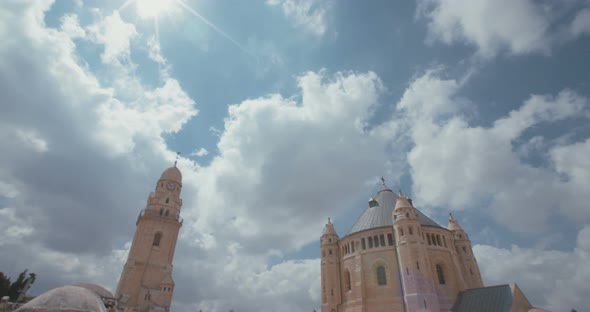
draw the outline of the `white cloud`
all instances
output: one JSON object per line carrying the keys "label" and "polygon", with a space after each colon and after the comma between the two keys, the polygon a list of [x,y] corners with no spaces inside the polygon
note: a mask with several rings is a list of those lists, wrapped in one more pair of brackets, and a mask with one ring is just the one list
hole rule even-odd
{"label": "white cloud", "polygon": [[[589,103],[587,98],[568,90],[564,90],[554,97],[533,95],[518,109],[511,112],[508,116],[496,120],[490,128],[470,126],[466,117],[460,114],[458,108],[468,101],[457,95],[460,84],[453,80],[439,78],[430,71],[418,78],[408,87],[397,107],[409,117],[411,126],[410,135],[414,144],[407,156],[413,183],[413,188],[417,201],[427,205],[455,209],[466,209],[481,205],[475,203],[488,203],[488,211],[502,223],[517,231],[536,232],[547,230],[547,219],[554,214],[570,217],[573,222],[582,223],[590,221],[590,215],[579,207],[590,199],[586,193],[568,197],[563,194],[570,194],[570,189],[580,189],[586,186],[590,174],[582,168],[585,164],[581,162],[579,167],[558,166],[565,161],[557,162],[557,169],[573,177],[567,182],[563,182],[560,176],[551,168],[534,167],[521,159],[518,148],[513,147],[526,130],[541,124],[588,115]],[[558,149],[553,156],[563,155]],[[563,146],[565,149],[582,147]]]}
{"label": "white cloud", "polygon": [[87,35],[84,29],[80,27],[78,17],[76,14],[65,14],[61,19],[61,23],[62,23],[60,27],[61,31],[67,34],[72,38],[83,38]]}
{"label": "white cloud", "polygon": [[88,32],[94,42],[104,45],[104,51],[101,56],[102,61],[105,63],[112,63],[117,62],[130,56],[130,41],[138,34],[134,25],[123,21],[118,11],[114,11],[113,14],[102,19],[97,23],[87,27]]}
{"label": "white cloud", "polygon": [[202,147],[201,148],[192,152],[189,156],[194,156],[201,157],[205,156],[209,154],[208,150]]}
{"label": "white cloud", "polygon": [[515,55],[534,53],[549,53],[551,45],[565,39],[572,39],[589,29],[587,20],[588,10],[581,10],[571,25],[571,32],[574,36],[564,36],[553,23],[565,19],[569,9],[577,7],[580,1],[566,1],[552,4],[547,2],[527,0],[476,0],[467,2],[458,0],[443,1],[437,0],[420,0],[418,4],[417,17],[428,19],[429,41],[440,41],[446,44],[463,43],[476,47],[478,55],[484,58],[490,58],[504,52]]}
{"label": "white cloud", "polygon": [[571,25],[570,30],[572,35],[575,36],[579,36],[585,34],[590,34],[590,9],[587,8],[579,11]]}
{"label": "white cloud", "polygon": [[478,260],[484,281],[488,285],[504,284],[510,282],[516,282],[526,294],[530,301],[537,303],[541,307],[550,309],[554,311],[569,311],[574,308],[581,311],[590,304],[590,298],[586,295],[590,290],[590,269],[587,265],[590,261],[590,226],[585,226],[578,233],[575,249],[571,252],[555,250],[544,250],[521,248],[513,245],[510,249],[499,248],[483,245],[474,245],[474,252]]}
{"label": "white cloud", "polygon": [[323,36],[327,28],[326,15],[329,7],[329,3],[325,1],[309,0],[270,0],[266,3],[271,6],[281,6],[283,12],[288,19],[293,23],[295,27],[300,28],[307,32],[319,37]]}

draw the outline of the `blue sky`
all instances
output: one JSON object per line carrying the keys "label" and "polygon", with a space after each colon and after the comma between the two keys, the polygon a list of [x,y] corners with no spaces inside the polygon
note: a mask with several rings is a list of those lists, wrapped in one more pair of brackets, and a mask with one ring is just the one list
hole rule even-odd
{"label": "blue sky", "polygon": [[0,160],[0,269],[14,276],[26,267],[40,276],[31,292],[40,293],[52,287],[79,282],[95,282],[114,290],[135,229],[133,223],[160,173],[173,162],[176,150],[182,153],[178,164],[183,173],[184,222],[175,260],[175,311],[225,311],[239,306],[246,311],[310,311],[319,306],[319,236],[328,217],[332,217],[339,235],[344,235],[365,208],[367,199],[378,190],[381,175],[390,187],[411,195],[417,207],[444,226],[451,210],[470,235],[486,285],[517,282],[534,304],[560,311],[589,306],[590,272],[585,264],[590,256],[590,195],[590,122],[590,2],[582,0],[556,1],[450,1],[422,0],[416,2],[283,0],[229,2],[200,0],[170,1],[164,8],[146,15],[148,1],[54,1],[10,0],[0,3],[0,142],[4,148]]}

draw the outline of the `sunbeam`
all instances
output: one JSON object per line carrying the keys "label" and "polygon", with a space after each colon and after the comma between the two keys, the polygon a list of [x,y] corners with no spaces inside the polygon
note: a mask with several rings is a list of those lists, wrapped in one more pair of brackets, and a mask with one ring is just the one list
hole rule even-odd
{"label": "sunbeam", "polygon": [[178,5],[179,4],[196,17],[200,19],[203,22],[232,43],[242,51],[247,54],[254,57],[254,56],[238,42],[225,32],[218,27],[196,11],[188,5],[182,0],[177,0]]}

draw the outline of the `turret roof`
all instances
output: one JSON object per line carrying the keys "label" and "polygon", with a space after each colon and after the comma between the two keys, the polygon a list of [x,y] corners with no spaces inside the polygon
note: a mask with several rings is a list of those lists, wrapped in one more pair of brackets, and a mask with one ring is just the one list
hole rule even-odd
{"label": "turret roof", "polygon": [[[373,207],[368,207],[357,220],[350,230],[348,234],[352,234],[357,232],[380,227],[391,226],[393,225],[392,214],[397,201],[398,196],[390,189],[386,185],[384,181],[375,199],[378,203],[378,205]],[[439,224],[432,220],[417,209],[419,221],[421,225],[432,226],[442,228]]]}

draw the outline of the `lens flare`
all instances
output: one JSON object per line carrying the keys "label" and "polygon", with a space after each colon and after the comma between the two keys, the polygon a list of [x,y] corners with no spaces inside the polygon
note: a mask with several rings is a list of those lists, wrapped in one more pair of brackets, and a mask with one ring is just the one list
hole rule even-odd
{"label": "lens flare", "polygon": [[175,0],[135,0],[136,12],[139,17],[146,19],[155,18],[163,13],[169,12],[173,10],[176,2]]}

